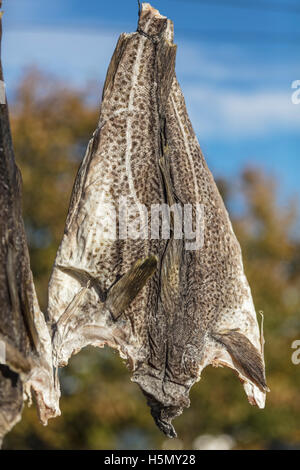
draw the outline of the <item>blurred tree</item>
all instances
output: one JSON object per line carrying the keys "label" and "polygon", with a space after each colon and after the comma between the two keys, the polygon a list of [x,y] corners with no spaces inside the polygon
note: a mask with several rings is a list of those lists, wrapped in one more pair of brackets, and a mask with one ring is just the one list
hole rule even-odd
{"label": "blurred tree", "polygon": [[[300,367],[291,363],[292,341],[300,338],[300,243],[292,229],[296,218],[296,205],[291,203],[288,209],[277,204],[277,184],[257,169],[246,169],[241,176],[238,188],[222,178],[219,185],[228,207],[238,198],[243,197],[245,210],[240,214],[231,214],[235,230],[242,246],[246,271],[252,289],[257,311],[263,311],[265,316],[266,358],[268,384],[271,389],[265,411],[249,406],[240,383],[230,369],[205,369],[200,383],[192,387],[191,406],[176,422],[179,439],[174,441],[175,448],[193,448],[196,438],[203,434],[221,435],[225,433],[232,436],[238,448],[262,448],[296,446],[300,444],[300,403],[299,399]],[[22,171],[24,182],[24,213],[31,252],[31,261],[39,294],[44,306],[49,274],[63,230],[72,185],[78,164],[98,119],[98,109],[89,105],[88,93],[72,90],[36,71],[29,71],[21,82],[12,114],[12,128],[17,159]],[[98,350],[87,348],[71,360],[69,366],[60,371],[63,395],[61,403],[62,416],[52,421],[44,429],[39,423],[34,409],[25,409],[23,419],[5,439],[4,448],[66,449],[169,448],[172,443],[159,433],[153,422],[143,396],[137,386],[131,383],[129,373],[116,353],[108,349]]]}
{"label": "blurred tree", "polygon": [[88,105],[89,91],[68,90],[62,83],[35,69],[28,69],[17,91],[14,105],[12,111],[12,129],[14,146],[17,160],[21,170],[24,186],[24,216],[31,257],[31,264],[42,309],[46,304],[47,284],[51,267],[63,230],[68,207],[68,203],[76,171],[89,137],[96,126],[98,114],[98,109]]}

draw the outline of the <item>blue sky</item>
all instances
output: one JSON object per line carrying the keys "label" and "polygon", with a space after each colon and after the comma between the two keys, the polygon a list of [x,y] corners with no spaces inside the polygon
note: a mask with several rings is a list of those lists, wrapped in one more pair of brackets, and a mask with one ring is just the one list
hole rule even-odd
{"label": "blue sky", "polygon": [[[152,4],[175,22],[175,41],[178,45],[177,64],[177,75],[183,89],[191,119],[210,168],[216,176],[234,176],[247,164],[257,165],[278,178],[281,201],[287,205],[290,197],[297,195],[300,201],[299,177],[300,171],[300,105],[291,104],[292,82],[300,79],[300,2],[295,0],[155,0]],[[104,80],[108,64],[119,35],[122,31],[130,32],[136,30],[137,14],[137,2],[133,0],[114,1],[88,0],[3,0],[4,17],[3,60],[5,77],[8,94],[12,92],[25,67],[35,65],[58,76],[76,86],[82,86],[89,80],[96,80],[99,84],[99,91]]]}

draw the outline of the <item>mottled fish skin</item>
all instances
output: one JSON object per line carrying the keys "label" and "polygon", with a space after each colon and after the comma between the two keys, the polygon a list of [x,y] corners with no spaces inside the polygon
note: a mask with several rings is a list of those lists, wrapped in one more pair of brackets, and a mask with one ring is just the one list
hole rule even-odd
{"label": "mottled fish skin", "polygon": [[[199,380],[203,369],[210,364],[216,367],[225,365],[235,370],[243,384],[250,403],[263,408],[265,404],[266,385],[263,352],[263,338],[260,334],[250,289],[244,273],[240,246],[233,231],[229,217],[212,175],[209,170],[203,156],[187,113],[184,98],[175,76],[165,111],[165,134],[170,172],[170,186],[173,192],[173,200],[168,203],[192,204],[194,209],[198,203],[203,208],[202,223],[204,230],[202,248],[194,251],[185,250],[180,241],[171,240],[168,246],[172,259],[168,268],[172,273],[172,279],[177,276],[177,285],[167,282],[164,297],[162,284],[158,307],[166,321],[165,331],[167,331],[165,347],[158,357],[161,361],[159,369],[160,374],[153,373],[152,363],[142,365],[143,375],[138,370],[133,377],[149,395],[149,403],[156,421],[163,431],[170,436],[176,435],[170,421],[181,412],[183,407],[189,406],[189,390],[194,383]],[[155,337],[157,333],[154,327],[150,333]],[[153,379],[153,375],[160,380],[160,386]],[[166,255],[162,262],[163,270],[166,264]],[[239,348],[231,347],[239,343]]]}
{"label": "mottled fish skin", "polygon": [[[0,85],[1,89],[0,112],[0,264],[0,406],[0,447],[3,438],[21,418],[24,402],[28,399],[30,403],[34,394],[38,411],[41,422],[46,425],[49,418],[54,417],[60,414],[58,403],[60,392],[53,375],[52,351],[51,338],[44,316],[39,307],[30,266],[30,261],[24,223],[22,215],[22,182],[21,173],[15,161],[10,125],[8,104],[5,93],[5,86],[0,53]],[[2,12],[0,12],[0,50],[2,39]],[[0,0],[0,9],[3,4]]]}
{"label": "mottled fish skin", "polygon": [[[167,118],[167,136],[171,153],[170,160],[171,174],[174,190],[179,200],[183,203],[201,204],[203,208],[204,228],[203,248],[186,254],[187,260],[185,264],[189,265],[182,283],[183,292],[190,301],[186,305],[185,318],[190,318],[190,341],[191,351],[184,351],[185,357],[193,361],[198,347],[199,373],[208,365],[226,365],[236,370],[244,386],[250,402],[264,408],[266,387],[263,352],[263,337],[260,333],[250,288],[244,273],[241,250],[235,235],[225,206],[203,156],[187,113],[184,98],[176,78],[174,79],[168,103]],[[236,336],[242,334],[250,343],[248,350],[255,357],[259,378],[258,382],[253,382],[254,376],[249,377],[235,356],[230,353],[230,346],[224,347],[227,341],[222,341],[222,334],[228,331],[237,332]]]}
{"label": "mottled fish skin", "polygon": [[[161,96],[167,97],[173,80],[175,62],[176,46],[163,39],[168,20],[148,5],[144,3],[139,21],[139,32],[121,35],[109,68],[104,88],[99,124],[89,145],[75,182],[63,239],[58,251],[49,285],[48,306],[48,318],[53,330],[55,363],[61,365],[66,364],[71,354],[87,344],[102,346],[106,344],[118,348],[122,356],[127,358],[134,369],[149,356],[151,339],[148,330],[149,323],[159,325],[158,349],[164,348],[165,336],[165,320],[156,308],[160,285],[160,264],[167,241],[160,239],[115,240],[105,239],[102,233],[115,223],[110,214],[101,213],[104,204],[109,204],[117,210],[120,196],[127,198],[128,205],[139,210],[141,203],[150,211],[152,205],[165,202],[161,171],[159,166],[160,148],[160,118]],[[157,269],[153,276],[120,318],[114,323],[108,310],[103,311],[103,304],[111,286],[129,270],[137,260],[144,259],[154,254],[157,260]],[[134,220],[140,220],[139,214]]]}
{"label": "mottled fish skin", "polygon": [[[196,204],[202,208],[203,246],[195,251],[186,250],[184,241],[171,239],[164,253],[161,272],[167,272],[161,279],[160,297],[157,306],[157,315],[160,311],[165,319],[166,342],[157,355],[159,366],[153,368],[153,361],[142,364],[141,369],[135,372],[134,379],[149,396],[149,403],[152,409],[152,413],[159,427],[169,436],[176,435],[170,421],[181,412],[183,407],[189,406],[189,390],[194,383],[199,380],[203,369],[210,364],[216,367],[225,365],[235,370],[243,384],[250,403],[264,408],[267,387],[264,368],[263,347],[263,337],[259,330],[256,314],[250,290],[244,271],[240,246],[233,231],[229,217],[212,175],[207,166],[187,113],[184,97],[175,76],[166,105],[161,111],[161,117],[164,121],[165,146],[167,150],[165,155],[169,168],[169,185],[173,195],[168,201],[170,206],[176,202],[182,205],[192,204],[194,220]],[[159,326],[152,328],[148,325],[154,344],[159,343]],[[172,40],[172,24],[169,22],[167,33]],[[150,357],[154,348],[150,348]],[[164,277],[168,281],[163,283]]]}
{"label": "mottled fish skin", "polygon": [[[75,182],[63,239],[57,254],[49,286],[48,318],[53,330],[54,361],[57,366],[66,364],[70,356],[88,344],[99,346],[106,344],[119,350],[121,356],[127,359],[133,373],[133,381],[138,383],[146,396],[156,423],[165,434],[173,438],[176,434],[171,422],[189,403],[189,389],[200,377],[202,369],[210,364],[215,366],[226,365],[237,372],[251,403],[263,407],[267,388],[265,381],[263,347],[250,290],[244,273],[240,247],[234,234],[226,209],[202,154],[187,113],[183,96],[175,76],[176,47],[173,43],[173,24],[148,4],[142,4],[137,33],[121,35],[109,67],[104,87],[99,124],[89,145]],[[129,204],[138,211],[133,221],[143,220],[146,228],[149,222],[140,216],[142,204],[150,211],[153,204],[192,205],[195,218],[197,204],[202,207],[203,246],[195,250],[187,250],[187,239],[176,239],[172,230],[169,239],[107,239],[103,232],[115,224],[111,214],[103,211],[104,203],[117,209],[120,197],[126,197]]]}

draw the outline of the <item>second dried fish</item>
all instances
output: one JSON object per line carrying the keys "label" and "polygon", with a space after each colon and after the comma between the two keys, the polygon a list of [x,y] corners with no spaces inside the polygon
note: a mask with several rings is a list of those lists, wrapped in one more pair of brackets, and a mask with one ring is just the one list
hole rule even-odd
{"label": "second dried fish", "polygon": [[267,388],[264,373],[263,344],[249,287],[244,274],[240,248],[235,236],[225,207],[202,155],[187,114],[183,97],[175,76],[176,47],[173,43],[173,24],[148,4],[142,4],[137,33],[121,35],[109,67],[103,93],[99,124],[89,145],[75,182],[63,239],[57,254],[49,287],[49,303],[48,314],[54,334],[54,359],[57,366],[67,365],[69,357],[88,344],[101,347],[105,344],[117,349],[133,371],[133,380],[138,383],[146,397],[155,421],[167,436],[176,436],[171,421],[189,405],[189,391],[207,365],[226,365],[237,372],[251,403],[263,407]]}

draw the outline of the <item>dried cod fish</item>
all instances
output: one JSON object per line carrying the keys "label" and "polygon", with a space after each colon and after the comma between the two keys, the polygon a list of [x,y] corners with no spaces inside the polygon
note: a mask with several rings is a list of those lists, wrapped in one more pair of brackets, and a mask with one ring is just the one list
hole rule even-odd
{"label": "dried cod fish", "polygon": [[[3,438],[20,419],[25,398],[31,400],[31,394],[35,394],[40,419],[45,425],[49,418],[60,414],[58,402],[59,398],[59,384],[54,382],[52,363],[52,350],[51,339],[44,316],[39,308],[32,277],[21,206],[21,190],[22,184],[20,172],[15,162],[10,130],[7,101],[6,100],[1,61],[0,62],[0,234],[1,239],[0,248],[0,401],[0,445]],[[0,43],[2,34],[2,21],[0,12]]]}
{"label": "dried cod fish", "polygon": [[[57,367],[66,365],[70,356],[89,344],[102,347],[106,344],[119,350],[121,357],[126,359],[133,373],[133,381],[138,383],[146,397],[156,423],[165,434],[171,437],[176,435],[171,422],[189,403],[189,389],[200,377],[202,369],[208,365],[232,367],[242,381],[250,402],[263,408],[267,389],[264,372],[263,339],[260,334],[250,290],[244,274],[240,248],[232,229],[229,218],[212,176],[207,167],[187,114],[183,96],[175,76],[176,47],[173,43],[173,23],[145,2],[141,8],[137,32],[120,36],[108,70],[103,92],[99,124],[91,140],[75,181],[63,238],[56,257],[49,286],[48,316],[53,332],[54,363]],[[164,208],[171,228],[169,236],[154,236],[149,216],[156,207]],[[182,216],[190,231],[184,229],[181,236],[175,226]]]}

